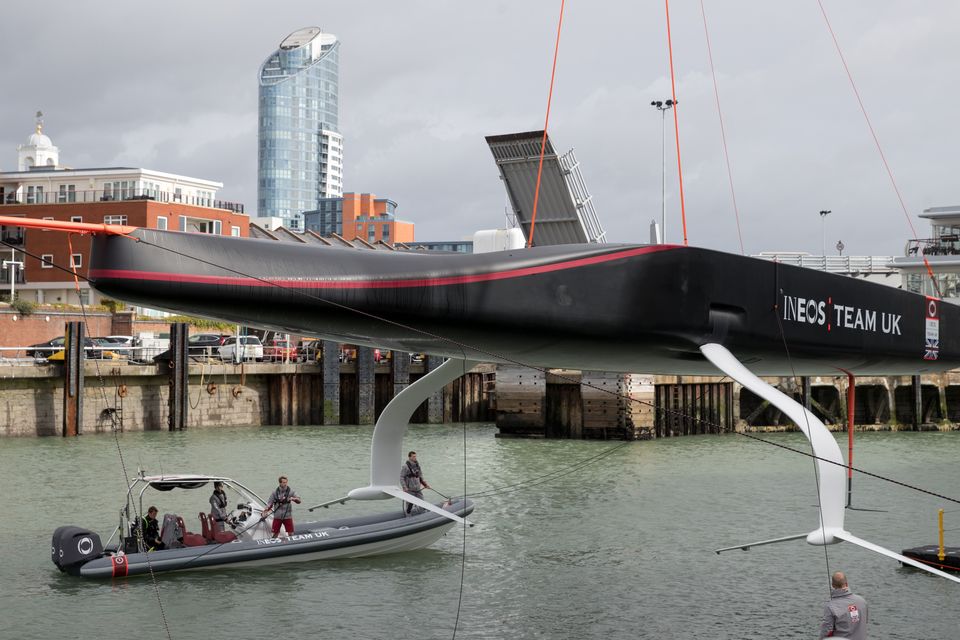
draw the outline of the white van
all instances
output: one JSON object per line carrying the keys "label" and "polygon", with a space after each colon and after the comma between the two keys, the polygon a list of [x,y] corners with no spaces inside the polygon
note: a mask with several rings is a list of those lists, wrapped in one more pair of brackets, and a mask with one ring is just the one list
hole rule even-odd
{"label": "white van", "polygon": [[237,337],[231,336],[224,341],[224,344],[219,347],[218,354],[221,360],[238,362],[248,360],[254,360],[260,363],[264,358],[264,351],[262,343],[258,337],[254,336],[243,336]]}
{"label": "white van", "polygon": [[147,362],[151,361],[156,356],[166,351],[170,348],[170,344],[169,333],[143,332],[134,337],[131,359]]}

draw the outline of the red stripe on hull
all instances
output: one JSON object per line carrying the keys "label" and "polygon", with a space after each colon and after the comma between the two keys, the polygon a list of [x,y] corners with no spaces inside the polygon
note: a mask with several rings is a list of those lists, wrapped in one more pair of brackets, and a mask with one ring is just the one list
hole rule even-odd
{"label": "red stripe on hull", "polygon": [[243,276],[213,276],[114,269],[91,269],[89,276],[93,279],[128,279],[220,285],[239,285],[256,287],[279,286],[283,287],[317,289],[350,289],[405,288],[443,286],[502,280],[582,267],[675,248],[675,245],[652,245],[604,255],[565,261],[559,263],[481,274],[431,278],[380,280],[327,280],[273,279],[259,279]]}

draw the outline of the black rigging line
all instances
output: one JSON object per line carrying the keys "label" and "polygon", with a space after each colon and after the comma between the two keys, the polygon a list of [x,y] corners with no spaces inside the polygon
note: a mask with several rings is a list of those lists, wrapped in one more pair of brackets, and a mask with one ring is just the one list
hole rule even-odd
{"label": "black rigging line", "polygon": [[[463,601],[465,579],[467,532],[468,527],[465,523],[461,525],[462,531],[461,566],[459,581],[459,587],[457,607],[452,636],[452,640],[455,640],[459,626]],[[467,481],[467,435],[465,411],[465,394],[461,385],[460,401],[459,406],[462,429],[463,447],[462,455],[463,463],[463,492],[464,508],[466,507],[467,493],[468,486]],[[461,349],[462,361],[461,359],[462,376],[466,376],[466,353]]]}
{"label": "black rigging line", "polygon": [[[778,306],[775,301],[772,310],[776,318],[779,331],[787,359],[790,365],[792,377],[796,383],[797,376],[781,320]],[[813,472],[815,479],[820,530],[825,533],[822,502],[820,492],[821,486],[821,480],[816,460],[812,460]],[[826,568],[828,591],[828,598],[831,592],[830,587],[831,583],[830,560],[826,540],[822,545]],[[807,438],[810,444],[811,451],[814,451],[813,444],[813,437],[810,430],[809,412],[804,407],[803,416],[807,430]],[[775,263],[775,269],[779,271],[779,264]]]}
{"label": "black rigging line", "polygon": [[[364,311],[289,287],[283,286],[275,282],[220,265],[210,261],[137,238],[137,241],[167,252],[205,264],[237,275],[264,283],[270,286],[283,289],[310,300],[320,302],[400,328],[442,341],[464,350],[468,349],[496,360],[547,374],[547,368],[532,365],[448,338]],[[749,433],[738,431],[683,412],[675,409],[662,409],[666,413],[697,422],[709,428],[711,432],[735,434],[755,441],[851,470],[861,474],[921,493],[959,504],[960,500],[853,466],[826,459],[788,445],[774,442]],[[556,378],[573,383],[577,383],[605,394],[615,396],[636,404],[656,408],[655,403],[621,394],[601,386],[582,382],[564,374],[552,373]],[[34,258],[41,259],[38,255],[31,253],[0,240],[0,244],[6,245]],[[69,270],[57,265],[53,266],[69,273]],[[623,445],[614,445],[614,449]],[[81,275],[84,280],[91,280]]]}
{"label": "black rigging line", "polygon": [[562,467],[558,469],[517,483],[491,488],[470,496],[476,498],[507,494],[531,487],[541,485],[571,474],[600,460],[614,453],[621,448],[631,445],[634,441],[624,441],[608,448],[594,455]]}
{"label": "black rigging line", "polygon": [[[168,640],[172,640],[172,638],[163,603],[158,582],[155,575],[149,553],[146,553],[146,560],[160,611],[163,625]],[[110,413],[111,429],[117,449],[125,484],[129,489],[129,478],[118,434],[118,420],[115,411]],[[88,333],[89,325],[85,304],[79,290],[79,275],[76,271],[76,267],[72,266],[68,269],[57,267],[73,276],[77,285],[77,293],[83,319],[84,333]],[[100,384],[99,388],[104,406],[108,405],[105,389],[104,380],[100,367],[99,359],[93,358],[98,380]],[[137,532],[138,539],[143,540],[142,520],[135,501],[132,501],[135,521],[138,525]],[[118,544],[121,544],[127,532],[121,530]],[[81,344],[79,348],[84,349],[85,345]],[[84,375],[81,370],[80,375]]]}

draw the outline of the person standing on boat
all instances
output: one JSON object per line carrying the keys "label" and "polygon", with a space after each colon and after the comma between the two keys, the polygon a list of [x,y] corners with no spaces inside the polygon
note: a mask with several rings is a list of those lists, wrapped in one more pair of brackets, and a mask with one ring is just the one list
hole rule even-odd
{"label": "person standing on boat", "polygon": [[158,550],[162,550],[166,548],[164,544],[161,540],[159,524],[157,517],[159,509],[155,506],[150,506],[146,515],[142,518],[143,526],[143,541],[148,551]]}
{"label": "person standing on boat", "polygon": [[[422,471],[417,459],[417,455],[415,451],[408,452],[408,458],[401,470],[401,484],[403,491],[421,499],[425,498],[424,497],[422,488],[431,488],[423,477]],[[423,511],[423,509],[411,503],[405,502],[405,514],[415,515]]]}
{"label": "person standing on boat", "polygon": [[832,588],[830,601],[825,604],[819,635],[820,640],[827,637],[848,638],[854,640],[867,640],[868,607],[865,599],[852,593],[849,589],[846,578],[844,573],[839,571],[833,574],[831,581]]}
{"label": "person standing on boat", "polygon": [[224,523],[226,522],[228,515],[228,510],[227,508],[228,500],[221,481],[214,481],[214,490],[209,500],[211,507],[211,515],[214,521],[214,525],[219,531],[223,531],[225,527]]}
{"label": "person standing on boat", "polygon": [[301,499],[288,484],[288,477],[281,475],[278,479],[279,485],[272,493],[263,512],[264,517],[273,511],[272,537],[277,539],[282,524],[288,536],[294,534],[294,526],[292,516],[292,503],[301,503]]}

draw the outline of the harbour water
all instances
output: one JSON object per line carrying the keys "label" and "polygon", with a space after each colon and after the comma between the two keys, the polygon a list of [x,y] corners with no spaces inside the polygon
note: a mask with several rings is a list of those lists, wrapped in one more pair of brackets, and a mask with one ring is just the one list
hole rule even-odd
{"label": "harbour water", "polygon": [[[817,520],[812,460],[741,436],[709,436],[629,443],[581,469],[570,467],[622,443],[495,439],[492,425],[455,425],[411,427],[404,445],[417,450],[429,482],[445,493],[474,494],[531,480],[529,484],[478,498],[472,530],[455,529],[429,549],[401,555],[255,569],[220,570],[161,575],[157,579],[162,611],[150,577],[90,582],[60,574],[49,560],[50,533],[61,524],[91,526],[106,538],[115,527],[125,485],[117,445],[112,436],[0,440],[0,476],[7,503],[0,521],[0,638],[165,638],[164,618],[173,638],[228,639],[279,636],[293,638],[452,638],[459,613],[456,638],[814,638],[830,570],[846,570],[853,588],[871,604],[870,638],[958,638],[960,585],[897,566],[895,562],[845,543],[823,549],[796,542],[716,555],[715,547],[810,531]],[[282,471],[309,506],[366,483],[370,427],[222,429],[121,434],[119,442],[127,472],[208,472],[235,477],[265,497]],[[886,512],[848,511],[847,528],[855,534],[894,550],[936,542],[936,509],[947,508],[947,544],[960,545],[960,506],[871,478],[855,476],[854,505]],[[953,497],[960,495],[960,433],[858,433],[855,463],[862,468]],[[393,501],[339,506],[343,513],[398,508]],[[766,439],[804,449],[805,440],[798,434],[772,434]],[[198,489],[194,514],[205,506],[208,491]],[[310,514],[301,506],[294,517],[305,522]]]}

